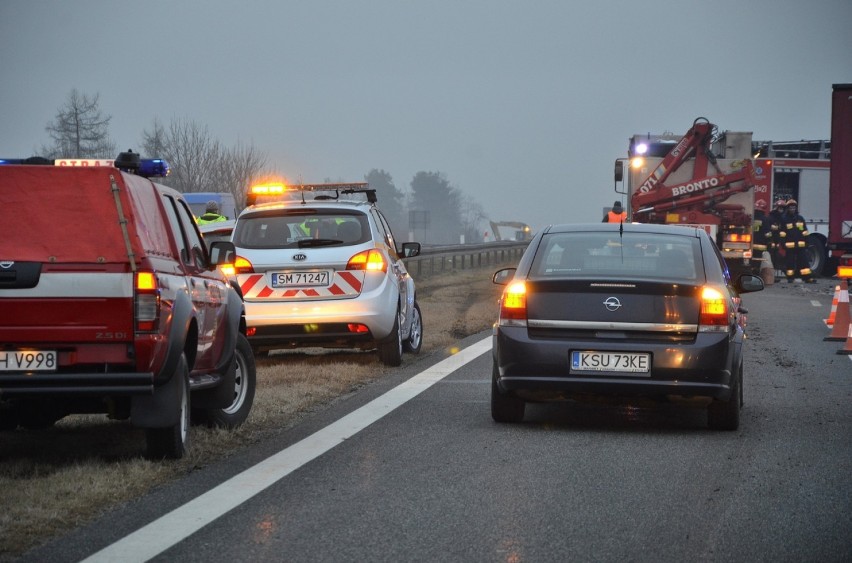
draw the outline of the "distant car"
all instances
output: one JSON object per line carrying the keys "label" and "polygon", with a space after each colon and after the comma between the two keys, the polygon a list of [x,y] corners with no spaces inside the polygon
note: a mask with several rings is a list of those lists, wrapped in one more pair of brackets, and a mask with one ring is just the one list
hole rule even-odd
{"label": "distant car", "polygon": [[230,241],[236,220],[227,220],[225,221],[202,224],[198,226],[201,233],[208,247],[212,242],[219,241]]}
{"label": "distant car", "polygon": [[364,188],[333,190],[334,196],[313,193],[318,186],[303,186],[300,197],[250,205],[238,216],[232,238],[238,254],[234,264],[236,279],[245,299],[247,335],[256,354],[275,349],[310,347],[376,349],[381,362],[393,366],[401,364],[403,350],[419,353],[422,343],[423,323],[413,280],[405,268],[403,258],[419,255],[421,245],[415,242],[397,243],[386,220],[375,204],[375,191]]}
{"label": "distant car", "polygon": [[534,237],[516,268],[501,269],[494,276],[495,283],[506,285],[501,299],[499,318],[494,330],[491,411],[496,422],[518,422],[523,419],[526,401],[546,401],[602,395],[682,400],[707,406],[709,426],[714,429],[737,430],[743,398],[743,345],[745,319],[739,294],[763,290],[761,278],[746,274],[733,281],[714,242],[703,229],[680,226],[600,223],[589,225],[560,225],[548,227]]}

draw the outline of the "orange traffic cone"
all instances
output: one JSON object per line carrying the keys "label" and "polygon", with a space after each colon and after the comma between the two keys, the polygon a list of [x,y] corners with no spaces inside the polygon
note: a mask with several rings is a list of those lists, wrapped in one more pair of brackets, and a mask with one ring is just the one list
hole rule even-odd
{"label": "orange traffic cone", "polygon": [[844,355],[852,355],[852,324],[850,324],[845,344],[841,349],[837,351],[837,354]]}
{"label": "orange traffic cone", "polygon": [[824,338],[825,341],[846,341],[849,334],[850,320],[848,289],[844,278],[844,282],[841,287],[838,302],[834,323],[830,335]]}
{"label": "orange traffic cone", "polygon": [[[828,318],[823,321],[827,326],[832,327],[835,322],[837,307],[841,285],[836,285],[835,290],[832,302],[830,314]],[[843,281],[844,286],[846,285],[846,281],[844,278]]]}

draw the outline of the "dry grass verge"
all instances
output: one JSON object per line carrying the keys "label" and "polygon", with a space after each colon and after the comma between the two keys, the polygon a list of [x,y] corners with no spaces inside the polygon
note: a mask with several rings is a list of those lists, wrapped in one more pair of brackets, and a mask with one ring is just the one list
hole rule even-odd
{"label": "dry grass verge", "polygon": [[[103,416],[72,416],[61,421],[53,428],[41,431],[0,432],[0,552],[0,560],[8,561],[36,544],[81,525],[107,510],[143,494],[158,485],[177,478],[213,461],[226,457],[245,445],[259,441],[270,432],[292,426],[304,416],[332,400],[381,377],[389,371],[379,363],[374,352],[289,351],[258,360],[258,388],[252,412],[245,425],[233,432],[197,427],[191,429],[192,451],[186,458],[175,462],[151,462],[141,457],[144,446],[144,433],[125,422],[109,421]],[[423,353],[449,348],[461,338],[488,328],[494,322],[500,288],[490,283],[491,269],[446,274],[418,281],[418,300],[424,320]],[[404,362],[413,361],[411,355],[404,355]]]}

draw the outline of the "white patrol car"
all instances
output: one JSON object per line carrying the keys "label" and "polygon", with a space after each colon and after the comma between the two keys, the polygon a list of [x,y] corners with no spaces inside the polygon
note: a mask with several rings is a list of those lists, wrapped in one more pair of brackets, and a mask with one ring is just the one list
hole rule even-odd
{"label": "white patrol car", "polygon": [[[420,243],[408,242],[397,245],[387,221],[376,206],[375,190],[363,183],[286,186],[280,185],[255,186],[250,192],[246,207],[238,217],[232,237],[237,253],[233,272],[244,297],[248,339],[256,353],[283,348],[310,347],[377,349],[381,362],[393,366],[400,365],[403,350],[416,353],[421,349],[423,324],[415,292],[415,285],[402,260],[420,254]],[[264,195],[263,199],[276,201],[257,203],[258,194]]]}

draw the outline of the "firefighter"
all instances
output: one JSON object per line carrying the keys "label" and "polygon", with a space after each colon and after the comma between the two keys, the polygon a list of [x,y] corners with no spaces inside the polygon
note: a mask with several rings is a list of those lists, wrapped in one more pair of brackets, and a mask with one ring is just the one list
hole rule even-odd
{"label": "firefighter", "polygon": [[767,269],[774,270],[774,263],[769,251],[771,239],[770,221],[765,212],[767,205],[766,200],[758,200],[755,204],[755,210],[753,224],[753,250],[756,256],[762,261],[761,270]]}
{"label": "firefighter", "polygon": [[784,257],[782,252],[783,246],[780,240],[780,229],[786,210],[786,201],[783,199],[777,199],[774,204],[773,210],[769,213],[767,218],[768,224],[767,241],[773,265],[776,269],[776,277],[775,281],[778,281],[777,270],[782,266]]}
{"label": "firefighter", "polygon": [[809,234],[805,220],[798,212],[798,205],[796,200],[790,198],[786,203],[786,212],[779,230],[779,238],[782,242],[785,253],[785,273],[788,284],[798,279],[806,283],[815,283],[812,273],[807,262],[806,239]]}
{"label": "firefighter", "polygon": [[211,200],[207,202],[204,214],[197,219],[197,223],[200,225],[210,223],[226,221],[228,219],[219,213],[219,207],[216,201]]}
{"label": "firefighter", "polygon": [[626,221],[627,217],[627,213],[622,206],[621,201],[615,201],[612,208],[603,218],[602,222],[620,223]]}

